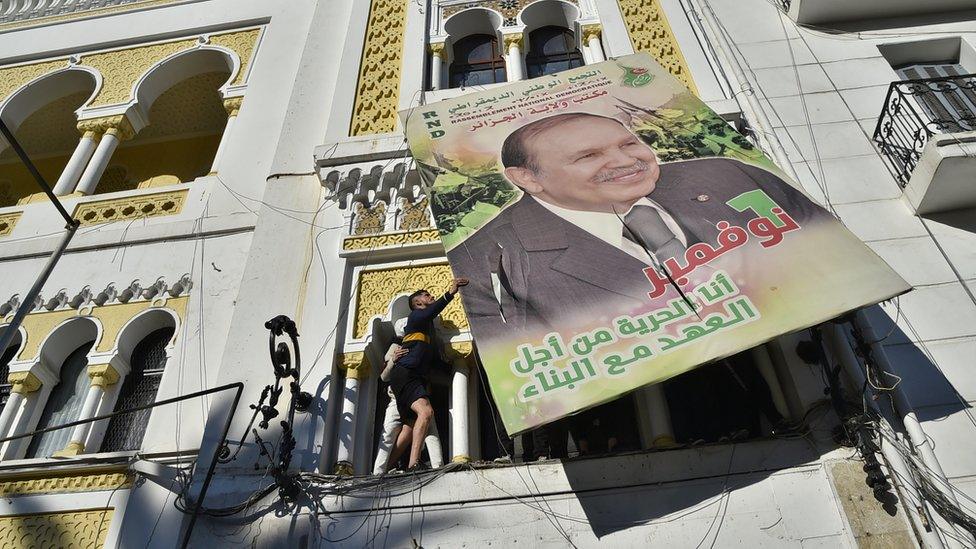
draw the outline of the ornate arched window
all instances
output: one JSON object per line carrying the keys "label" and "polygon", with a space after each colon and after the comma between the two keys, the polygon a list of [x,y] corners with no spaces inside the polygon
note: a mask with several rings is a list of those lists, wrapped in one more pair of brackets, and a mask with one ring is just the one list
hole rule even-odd
{"label": "ornate arched window", "polygon": [[450,67],[450,83],[452,88],[465,86],[481,85],[507,81],[504,59],[495,36],[483,34],[468,36],[456,42],[453,47],[454,59]]}
{"label": "ornate arched window", "polygon": [[565,28],[556,26],[546,26],[532,31],[529,35],[529,50],[526,57],[528,77],[532,78],[583,66],[584,64],[582,55],[576,47],[575,33]]}
{"label": "ornate arched window", "polygon": [[[154,403],[167,360],[166,349],[176,330],[172,327],[165,327],[151,332],[135,346],[130,362],[131,370],[124,380],[114,411],[119,411]],[[116,416],[110,420],[100,451],[105,452],[136,450],[140,447],[146,430],[151,410],[147,409],[137,412]]]}
{"label": "ornate arched window", "polygon": [[[67,356],[61,366],[58,384],[52,389],[36,429],[41,429],[71,422],[77,419],[85,400],[90,382],[85,370],[88,364],[87,355],[95,341],[89,341],[76,349]],[[26,455],[27,458],[49,457],[54,453],[65,448],[70,439],[73,429],[65,428],[33,436]]]}

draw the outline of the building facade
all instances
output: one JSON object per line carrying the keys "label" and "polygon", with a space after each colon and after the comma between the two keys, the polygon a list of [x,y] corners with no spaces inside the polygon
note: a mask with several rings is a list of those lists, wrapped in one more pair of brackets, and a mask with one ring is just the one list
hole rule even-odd
{"label": "building facade", "polygon": [[[90,0],[0,2],[0,114],[81,227],[1,359],[0,536],[6,546],[815,546],[969,547],[976,515],[976,7],[963,0],[926,3],[828,0]],[[696,402],[673,402],[656,386],[621,397],[600,420],[617,424],[617,447],[590,456],[570,437],[570,458],[532,462],[526,436],[513,442],[500,426],[460,301],[445,311],[438,336],[453,371],[435,379],[432,399],[446,467],[422,474],[373,476],[389,398],[378,376],[408,295],[417,288],[446,289],[451,273],[409,152],[398,112],[442,99],[641,51],[647,52],[768,155],[914,286],[912,293],[814,329],[782,337],[736,356],[766,387],[790,430],[761,417],[753,392],[730,385]],[[63,222],[7,144],[0,141],[0,323],[7,324],[61,236]],[[265,322],[281,314],[295,320],[301,350],[300,372],[276,385]],[[173,403],[91,422],[85,420],[172,399]],[[294,411],[289,379],[310,396]]]}

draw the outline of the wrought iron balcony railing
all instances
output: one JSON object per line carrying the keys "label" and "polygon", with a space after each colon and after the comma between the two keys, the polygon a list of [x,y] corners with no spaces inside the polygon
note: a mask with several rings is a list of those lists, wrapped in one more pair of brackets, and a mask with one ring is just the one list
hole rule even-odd
{"label": "wrought iron balcony railing", "polygon": [[881,151],[890,171],[902,187],[908,183],[926,144],[933,135],[976,131],[976,74],[893,82],[890,86],[881,115],[878,120],[873,138]]}

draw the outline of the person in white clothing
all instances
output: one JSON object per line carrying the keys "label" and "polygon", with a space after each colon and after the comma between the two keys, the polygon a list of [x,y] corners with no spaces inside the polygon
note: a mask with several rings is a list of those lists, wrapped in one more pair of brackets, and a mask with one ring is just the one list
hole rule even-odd
{"label": "person in white clothing", "polygon": [[[403,424],[397,407],[395,398],[391,389],[387,386],[387,393],[390,399],[385,412],[383,424],[383,431],[378,442],[378,450],[373,469],[373,474],[380,475],[389,471],[391,454]],[[437,468],[443,466],[443,454],[436,423],[432,421],[424,441],[430,458],[432,468]],[[380,376],[381,380],[388,383],[390,374],[395,360],[407,352],[398,343],[394,342],[390,346],[384,358],[385,366]],[[402,318],[394,323],[394,330],[398,339],[403,337],[407,318]]]}

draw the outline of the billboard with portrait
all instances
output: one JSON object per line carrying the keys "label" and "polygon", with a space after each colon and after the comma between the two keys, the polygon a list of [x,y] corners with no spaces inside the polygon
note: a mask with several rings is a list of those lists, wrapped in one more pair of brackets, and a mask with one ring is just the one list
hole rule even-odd
{"label": "billboard with portrait", "polygon": [[908,285],[830,213],[808,197],[759,150],[644,53],[551,75],[482,90],[401,113],[418,170],[429,189],[431,209],[454,274],[472,280],[460,295],[494,396],[509,434],[521,432],[772,339],[908,291]]}

